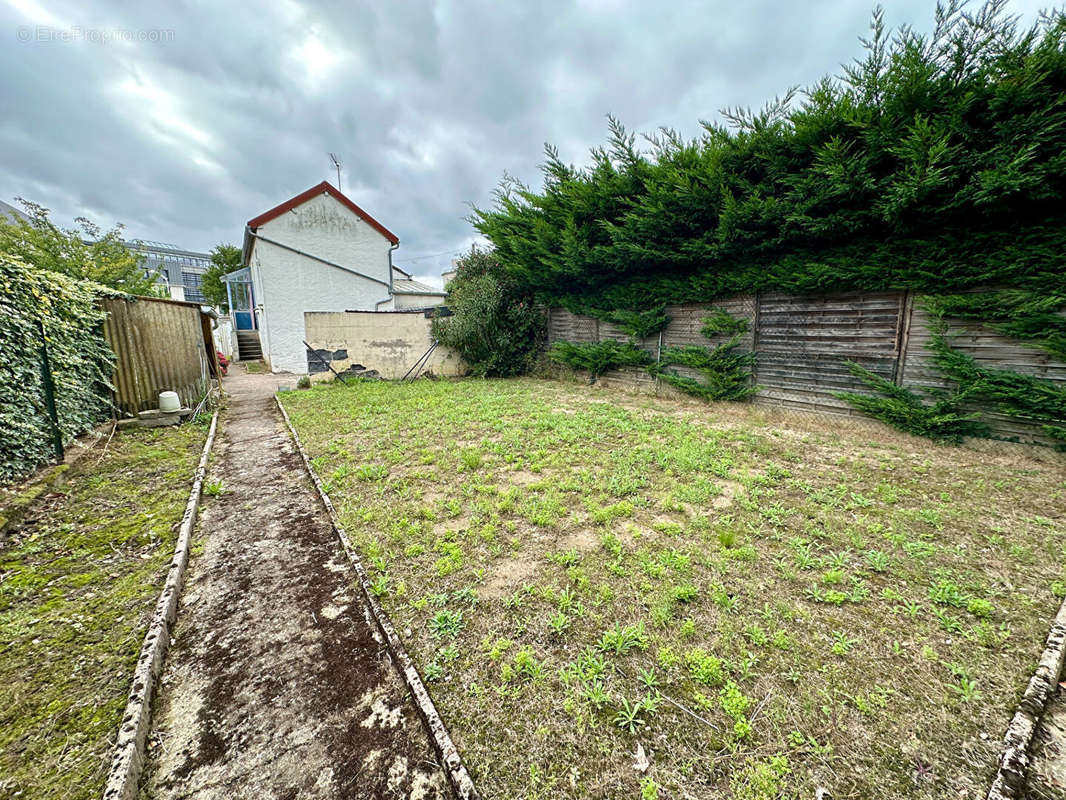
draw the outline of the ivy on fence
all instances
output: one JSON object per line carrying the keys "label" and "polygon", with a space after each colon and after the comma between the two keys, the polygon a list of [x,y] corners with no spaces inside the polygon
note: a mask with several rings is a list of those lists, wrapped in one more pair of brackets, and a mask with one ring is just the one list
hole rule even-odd
{"label": "ivy on fence", "polygon": [[60,433],[67,442],[107,416],[113,355],[99,328],[105,316],[95,301],[103,294],[118,294],[96,284],[33,268],[10,256],[0,259],[0,431],[0,483],[7,483],[32,471],[53,457],[51,422],[46,412],[40,369],[40,347],[45,344],[52,369]]}

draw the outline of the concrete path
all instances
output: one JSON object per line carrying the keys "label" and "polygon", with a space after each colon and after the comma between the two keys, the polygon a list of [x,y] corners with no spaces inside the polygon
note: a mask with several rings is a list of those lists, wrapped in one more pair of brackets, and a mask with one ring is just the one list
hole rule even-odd
{"label": "concrete path", "polygon": [[192,558],[155,715],[142,796],[170,800],[181,798],[283,800],[310,798],[443,798],[451,796],[419,715],[363,609],[354,574],[329,525],[272,399],[279,382],[276,376],[247,374],[238,364],[224,384],[230,395],[207,479],[223,482],[222,497],[205,498],[198,535],[204,542],[203,551]]}

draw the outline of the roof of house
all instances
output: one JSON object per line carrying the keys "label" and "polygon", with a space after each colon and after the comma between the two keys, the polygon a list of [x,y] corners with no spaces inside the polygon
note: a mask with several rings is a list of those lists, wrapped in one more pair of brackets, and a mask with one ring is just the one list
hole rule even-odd
{"label": "roof of house", "polygon": [[426,295],[446,297],[446,293],[421,282],[411,279],[394,279],[393,284],[393,294]]}
{"label": "roof of house", "polygon": [[348,208],[381,234],[394,245],[399,244],[399,238],[327,181],[320,183],[248,221],[247,226],[254,231],[260,226],[297,207],[320,194],[329,194]]}
{"label": "roof of house", "polygon": [[20,220],[30,221],[30,217],[21,210],[10,204],[1,200],[0,201],[0,216],[7,217],[13,222]]}

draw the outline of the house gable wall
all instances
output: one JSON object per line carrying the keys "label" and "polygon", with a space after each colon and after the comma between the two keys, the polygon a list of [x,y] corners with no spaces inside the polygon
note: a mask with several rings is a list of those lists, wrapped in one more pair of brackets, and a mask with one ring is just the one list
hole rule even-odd
{"label": "house gable wall", "polygon": [[[265,238],[255,240],[249,257],[257,301],[264,307],[259,319],[264,354],[274,372],[306,373],[304,312],[311,311],[373,310],[376,304],[389,297],[389,240],[332,196],[321,194],[259,227],[256,233]],[[292,250],[302,251],[318,258],[310,258]],[[273,244],[265,239],[273,240],[293,250]]]}

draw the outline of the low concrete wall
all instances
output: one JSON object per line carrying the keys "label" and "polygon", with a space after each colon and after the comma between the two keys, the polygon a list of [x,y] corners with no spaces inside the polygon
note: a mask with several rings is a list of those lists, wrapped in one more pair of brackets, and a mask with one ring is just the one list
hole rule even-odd
{"label": "low concrete wall", "polygon": [[[431,347],[430,318],[422,311],[413,312],[393,311],[388,312],[347,311],[343,312],[304,312],[307,342],[339,373],[356,364],[375,370],[385,379],[400,379]],[[431,372],[440,376],[462,375],[465,370],[457,354],[438,346],[419,373]],[[326,367],[308,352],[307,371],[314,377],[333,377]]]}

